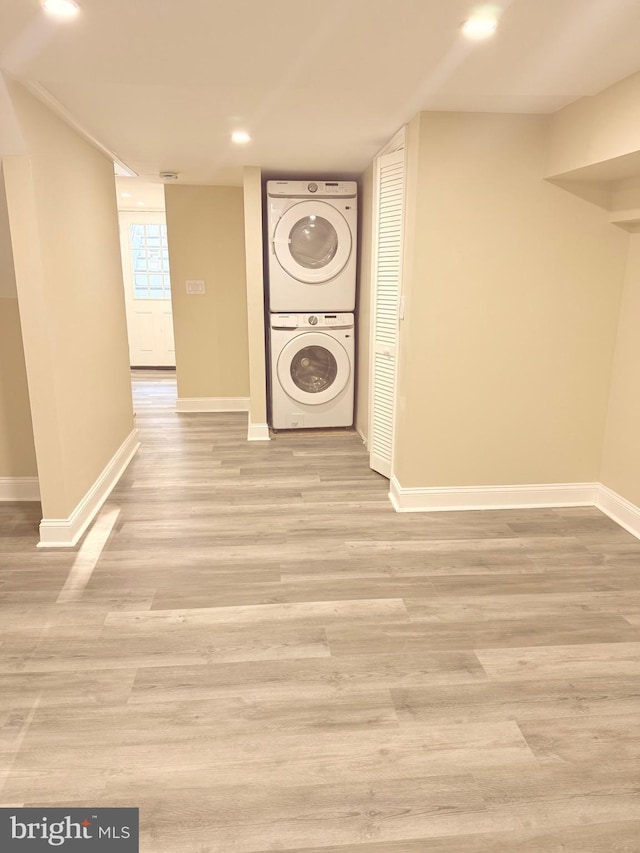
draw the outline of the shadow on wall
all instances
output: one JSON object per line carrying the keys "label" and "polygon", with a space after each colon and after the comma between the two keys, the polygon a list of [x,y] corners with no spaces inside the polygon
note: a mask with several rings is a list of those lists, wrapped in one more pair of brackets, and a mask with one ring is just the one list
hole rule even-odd
{"label": "shadow on wall", "polygon": [[37,473],[32,424],[16,286],[3,172],[0,167],[0,478],[33,477]]}
{"label": "shadow on wall", "polygon": [[37,471],[31,415],[17,299],[0,298],[0,478],[9,477],[13,478],[32,477],[37,476]]}

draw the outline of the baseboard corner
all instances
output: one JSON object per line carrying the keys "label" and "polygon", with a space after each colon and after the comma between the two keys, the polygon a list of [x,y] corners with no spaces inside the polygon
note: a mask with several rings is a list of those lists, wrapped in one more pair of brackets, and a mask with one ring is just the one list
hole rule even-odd
{"label": "baseboard corner", "polygon": [[37,548],[68,548],[75,547],[116,485],[140,446],[137,436],[137,429],[134,428],[121,445],[93,484],[68,517],[64,518],[43,518],[40,523],[40,539]]}
{"label": "baseboard corner", "polygon": [[249,441],[270,441],[269,425],[265,423],[253,423],[249,420],[247,439]]}
{"label": "baseboard corner", "polygon": [[397,512],[403,511],[401,505],[400,495],[402,488],[395,475],[392,475],[390,479],[390,486],[388,496],[390,502],[394,510]]}
{"label": "baseboard corner", "polygon": [[600,483],[597,490],[595,505],[598,509],[635,537],[640,539],[640,508],[609,488]]}
{"label": "baseboard corner", "polygon": [[361,439],[363,444],[367,450],[369,449],[368,445],[368,441],[367,437],[364,433],[359,427],[355,426],[355,429],[357,433]]}

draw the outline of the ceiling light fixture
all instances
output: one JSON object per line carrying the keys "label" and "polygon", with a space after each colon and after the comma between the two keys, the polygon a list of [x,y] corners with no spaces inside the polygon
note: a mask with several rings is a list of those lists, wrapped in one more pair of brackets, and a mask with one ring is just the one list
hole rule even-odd
{"label": "ceiling light fixture", "polygon": [[47,12],[60,17],[72,17],[79,13],[79,7],[77,3],[72,0],[43,0],[42,6]]}
{"label": "ceiling light fixture", "polygon": [[251,138],[248,132],[241,130],[237,130],[232,133],[231,138],[233,143],[238,144],[245,144],[251,141]]}
{"label": "ceiling light fixture", "polygon": [[462,26],[463,33],[470,39],[480,40],[489,37],[495,33],[498,25],[497,19],[490,17],[474,17],[464,22]]}

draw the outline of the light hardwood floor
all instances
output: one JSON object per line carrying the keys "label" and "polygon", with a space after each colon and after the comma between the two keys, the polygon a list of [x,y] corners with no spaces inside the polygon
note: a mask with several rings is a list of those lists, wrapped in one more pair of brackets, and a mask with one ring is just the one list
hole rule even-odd
{"label": "light hardwood floor", "polygon": [[140,806],[142,853],[512,853],[632,853],[640,851],[640,543],[594,509],[396,515],[387,500],[387,482],[368,469],[366,454],[356,433],[280,433],[269,443],[246,443],[246,414],[175,415],[173,375],[135,374],[134,389],[142,447],[81,547],[69,552],[36,552],[38,506],[0,504],[0,801],[3,805]]}

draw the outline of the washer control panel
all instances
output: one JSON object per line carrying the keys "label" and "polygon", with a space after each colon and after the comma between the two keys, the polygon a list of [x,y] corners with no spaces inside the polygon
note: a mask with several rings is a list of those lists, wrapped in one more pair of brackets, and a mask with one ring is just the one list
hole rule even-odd
{"label": "washer control panel", "polygon": [[307,315],[306,320],[308,325],[318,328],[349,328],[354,326],[354,314],[335,314],[329,314]]}
{"label": "washer control panel", "polygon": [[278,329],[294,329],[298,327],[300,318],[299,315],[293,314],[278,314],[276,315],[271,315],[271,328]]}
{"label": "washer control panel", "polygon": [[330,315],[324,315],[324,326],[339,327],[353,325],[353,315],[349,314],[340,314]]}

